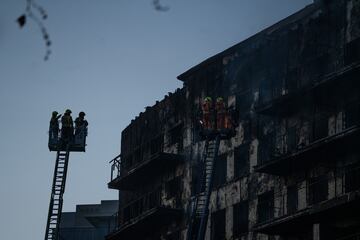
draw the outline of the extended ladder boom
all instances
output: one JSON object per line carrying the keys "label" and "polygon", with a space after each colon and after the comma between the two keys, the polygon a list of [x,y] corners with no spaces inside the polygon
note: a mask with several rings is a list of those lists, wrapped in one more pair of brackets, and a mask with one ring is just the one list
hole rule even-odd
{"label": "extended ladder boom", "polygon": [[62,208],[63,204],[63,194],[65,190],[65,186],[69,157],[69,146],[68,144],[65,151],[57,151],[56,163],[55,164],[54,174],[52,187],[52,191],[50,200],[48,216],[47,223],[46,227],[45,240],[57,240],[59,233],[59,227],[61,219]]}
{"label": "extended ladder boom", "polygon": [[217,136],[213,141],[206,140],[205,145],[202,164],[203,164],[201,172],[200,180],[196,195],[192,203],[192,208],[190,222],[187,236],[187,240],[203,240],[205,236],[205,232],[209,213],[209,204],[212,186],[214,169],[215,162],[218,154],[219,145],[220,141],[220,136]]}

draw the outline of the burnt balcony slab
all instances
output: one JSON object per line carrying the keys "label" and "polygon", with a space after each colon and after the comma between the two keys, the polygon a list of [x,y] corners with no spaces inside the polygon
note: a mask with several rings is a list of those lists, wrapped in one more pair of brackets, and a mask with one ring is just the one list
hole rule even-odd
{"label": "burnt balcony slab", "polygon": [[257,172],[266,173],[275,175],[286,176],[296,171],[303,170],[320,161],[325,161],[328,163],[335,161],[338,156],[350,151],[357,151],[360,145],[359,146],[360,126],[354,126],[339,133],[317,140],[295,151],[289,153],[276,156],[271,156],[270,160],[261,163],[253,168]]}
{"label": "burnt balcony slab", "polygon": [[184,160],[183,159],[182,155],[169,153],[158,153],[153,155],[147,160],[141,162],[128,170],[123,170],[120,175],[108,183],[108,187],[112,189],[127,190],[132,190],[141,184],[145,184],[151,179],[168,170],[175,167]]}

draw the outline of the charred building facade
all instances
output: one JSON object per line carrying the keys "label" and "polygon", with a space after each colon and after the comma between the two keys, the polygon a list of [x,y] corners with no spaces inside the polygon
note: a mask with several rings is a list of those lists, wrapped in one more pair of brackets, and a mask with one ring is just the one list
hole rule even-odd
{"label": "charred building facade", "polygon": [[134,119],[122,133],[121,155],[112,161],[113,174],[108,186],[121,192],[117,227],[107,236],[107,240],[130,239],[186,239],[189,228],[191,200],[196,194],[196,186],[200,179],[199,170],[203,161],[205,142],[199,135],[201,128],[198,122],[199,110],[203,99],[207,96],[224,98],[229,108],[235,109],[235,136],[220,141],[214,171],[205,239],[255,239],[260,240],[277,239],[300,240],[351,240],[360,239],[360,161],[359,157],[360,73],[360,0],[332,0],[326,1],[317,1],[300,11],[244,41],[206,60],[178,77],[184,84],[183,88],[171,93]]}

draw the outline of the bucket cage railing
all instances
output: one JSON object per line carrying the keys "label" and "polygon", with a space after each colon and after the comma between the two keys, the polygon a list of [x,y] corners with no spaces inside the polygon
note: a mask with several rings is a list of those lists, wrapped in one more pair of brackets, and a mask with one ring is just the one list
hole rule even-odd
{"label": "bucket cage railing", "polygon": [[86,142],[86,138],[88,134],[88,130],[86,126],[82,126],[75,128],[73,132],[69,136],[63,137],[62,131],[63,130],[58,128],[50,126],[48,134],[49,132],[48,146],[50,151],[54,151],[61,150],[65,147],[67,143],[70,143],[70,151],[85,151]]}

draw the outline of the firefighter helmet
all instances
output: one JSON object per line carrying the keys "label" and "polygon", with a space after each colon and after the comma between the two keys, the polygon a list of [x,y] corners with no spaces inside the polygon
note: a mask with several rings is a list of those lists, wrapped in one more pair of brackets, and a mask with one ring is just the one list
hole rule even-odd
{"label": "firefighter helmet", "polygon": [[216,100],[216,102],[223,102],[225,100],[221,97],[218,97]]}
{"label": "firefighter helmet", "polygon": [[212,100],[212,98],[210,97],[205,97],[204,101],[207,102],[211,102]]}

